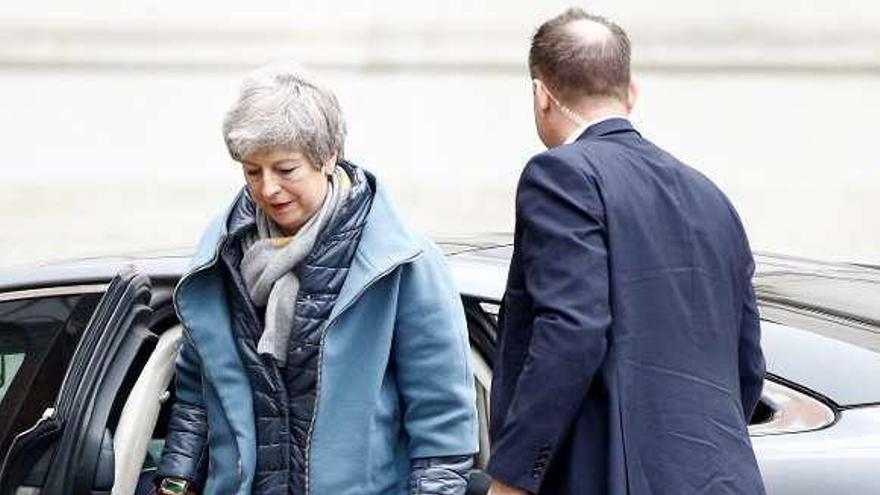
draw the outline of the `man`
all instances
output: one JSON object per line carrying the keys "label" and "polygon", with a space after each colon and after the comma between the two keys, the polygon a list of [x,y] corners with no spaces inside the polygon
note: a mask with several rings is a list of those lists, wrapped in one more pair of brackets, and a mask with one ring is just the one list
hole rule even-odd
{"label": "man", "polygon": [[764,371],[754,293],[750,281],[754,265],[744,230],[732,205],[713,183],[642,137],[627,120],[637,93],[630,79],[630,43],[625,33],[611,21],[574,9],[544,23],[533,37],[529,60],[534,86],[534,112],[538,134],[549,150],[530,159],[523,172],[517,190],[514,250],[501,317],[499,346],[492,392],[492,456],[487,470],[494,478],[490,495],[537,493],[549,495],[688,494],[761,494],[765,493],[746,427],[760,395]]}

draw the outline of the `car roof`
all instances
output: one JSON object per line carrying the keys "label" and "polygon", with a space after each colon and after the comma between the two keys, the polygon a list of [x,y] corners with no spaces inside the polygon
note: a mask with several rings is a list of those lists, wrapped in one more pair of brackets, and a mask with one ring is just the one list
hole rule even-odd
{"label": "car roof", "polygon": [[[769,371],[824,394],[841,404],[880,402],[880,387],[867,387],[859,377],[866,372],[876,381],[880,372],[880,299],[880,269],[844,263],[829,263],[787,256],[757,253],[755,287],[762,304],[775,304],[856,322],[860,330],[857,337],[867,339],[867,344],[855,346],[850,342],[834,343],[826,332],[778,321],[766,326],[763,342]],[[172,283],[188,269],[191,250],[185,248],[53,261],[29,266],[0,269],[0,291],[92,283],[105,283],[123,267],[130,264],[153,279]],[[466,236],[446,236],[434,240],[446,255],[457,284],[462,294],[497,303],[503,295],[512,248],[512,235],[503,233]],[[836,367],[833,374],[828,372],[828,366]],[[818,367],[819,361],[827,363]]]}
{"label": "car roof", "polygon": [[[8,290],[16,287],[47,283],[82,282],[94,279],[100,280],[110,278],[120,267],[128,264],[140,267],[147,275],[163,277],[178,277],[187,269],[192,252],[192,247],[172,248],[51,260],[19,266],[0,267],[0,290]],[[807,298],[817,303],[840,300],[838,290],[846,290],[846,283],[857,282],[862,290],[872,284],[880,284],[880,268],[868,266],[842,263],[831,263],[795,257],[756,252],[756,287],[769,295],[771,291],[779,291],[779,295],[786,294],[790,297]],[[506,270],[512,253],[513,239],[511,233],[485,233],[476,235],[442,236],[434,239],[452,264],[478,264]],[[873,305],[859,305],[853,308],[855,314],[871,314],[880,322],[880,309]],[[504,287],[482,295],[499,300]],[[832,288],[828,286],[829,279],[841,282]]]}
{"label": "car roof", "polygon": [[106,283],[124,267],[132,266],[152,279],[177,279],[188,269],[192,249],[170,249],[153,251],[53,260],[22,266],[8,267],[0,269],[0,291],[6,291],[65,285],[79,285],[93,283]]}
{"label": "car roof", "polygon": [[[852,264],[823,262],[787,256],[757,253],[754,283],[760,299],[803,307],[880,327],[880,269]],[[192,248],[173,248],[170,249],[56,260],[16,267],[0,268],[0,290],[4,291],[51,286],[106,282],[124,266],[130,265],[154,279],[176,279],[188,269]],[[434,240],[446,255],[462,293],[498,302],[503,295],[509,261],[512,254],[512,235],[508,233],[490,233],[477,235],[440,237]]]}
{"label": "car roof", "polygon": [[[180,277],[188,269],[193,250],[189,248],[171,248],[166,249],[51,260],[26,265],[0,268],[0,291],[4,291],[52,286],[108,282],[122,267],[130,265],[152,278],[173,279]],[[461,266],[462,270],[469,273],[475,271],[472,276],[461,277],[461,291],[470,295],[500,300],[503,291],[509,254],[503,249],[513,241],[511,235],[498,233],[473,236],[447,236],[435,240],[453,267]]]}

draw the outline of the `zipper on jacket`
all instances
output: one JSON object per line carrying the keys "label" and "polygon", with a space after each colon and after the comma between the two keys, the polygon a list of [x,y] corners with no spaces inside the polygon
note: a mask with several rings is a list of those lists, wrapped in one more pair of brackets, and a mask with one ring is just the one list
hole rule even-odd
{"label": "zipper on jacket", "polygon": [[[259,364],[266,369],[268,377],[268,383],[273,395],[278,401],[280,408],[283,412],[284,438],[282,438],[284,447],[283,457],[286,482],[290,486],[291,470],[291,443],[292,435],[290,425],[289,395],[285,381],[280,368],[273,357],[264,360],[260,354],[256,353]],[[257,329],[258,333],[255,337],[255,346],[259,341],[260,337],[265,329],[265,320],[258,314],[244,283],[240,272],[223,258],[224,267],[231,272],[233,290],[237,293],[234,295],[240,299],[247,318],[252,326]],[[221,259],[223,245],[219,251]],[[250,341],[250,337],[243,336]]]}
{"label": "zipper on jacket", "polygon": [[322,381],[322,376],[325,342],[330,326],[346,311],[370,288],[376,283],[395,270],[400,267],[411,262],[423,254],[420,250],[419,252],[397,263],[379,274],[362,287],[354,297],[343,307],[338,312],[333,319],[329,319],[323,326],[320,342],[318,363],[317,364],[317,378],[315,394],[315,405],[310,420],[309,428],[307,433],[304,460],[304,495],[310,495],[310,469],[311,447],[315,424],[318,411],[320,394]]}
{"label": "zipper on jacket", "polygon": [[[267,372],[267,381],[274,398],[278,400],[279,407],[283,412],[284,438],[282,438],[285,452],[283,452],[285,477],[288,485],[290,485],[291,471],[291,443],[292,435],[290,425],[290,413],[289,406],[290,398],[285,381],[280,368],[273,357],[264,360],[260,354],[256,352],[258,362]],[[232,282],[232,289],[236,292],[235,296],[240,299],[247,318],[250,320],[250,324],[259,331],[253,344],[258,343],[263,331],[265,331],[265,319],[258,314],[244,283],[240,273],[223,257],[224,268],[231,272]],[[244,336],[249,342],[251,337]]]}

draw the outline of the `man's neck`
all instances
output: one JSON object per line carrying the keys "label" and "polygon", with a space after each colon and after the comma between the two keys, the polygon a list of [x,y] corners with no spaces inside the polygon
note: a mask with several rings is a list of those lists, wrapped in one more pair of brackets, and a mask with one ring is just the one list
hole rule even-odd
{"label": "man's neck", "polygon": [[607,118],[621,116],[628,117],[629,112],[626,106],[622,104],[608,104],[610,105],[596,106],[586,105],[580,108],[577,108],[576,111],[581,118],[584,119],[584,123],[594,121],[606,120]]}
{"label": "man's neck", "polygon": [[589,128],[598,123],[613,118],[628,118],[628,112],[623,108],[618,108],[612,109],[608,108],[588,113],[578,113],[582,120],[579,125],[572,124],[568,126],[564,135],[565,139],[562,144],[569,144],[573,142]]}

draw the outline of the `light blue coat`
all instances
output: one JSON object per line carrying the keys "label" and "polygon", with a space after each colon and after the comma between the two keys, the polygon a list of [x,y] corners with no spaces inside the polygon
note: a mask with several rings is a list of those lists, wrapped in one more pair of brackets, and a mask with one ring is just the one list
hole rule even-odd
{"label": "light blue coat", "polygon": [[[409,230],[397,215],[379,182],[352,265],[328,321],[320,359],[316,409],[307,464],[309,495],[406,494],[411,458],[474,454],[477,450],[477,429],[473,377],[469,364],[469,345],[461,300],[438,248]],[[252,391],[234,340],[221,270],[217,265],[219,248],[225,240],[228,211],[216,219],[203,235],[189,273],[180,280],[175,296],[177,311],[185,329],[186,340],[178,361],[178,400],[202,406],[207,413],[210,456],[208,478],[202,493],[250,495],[257,460]]]}

